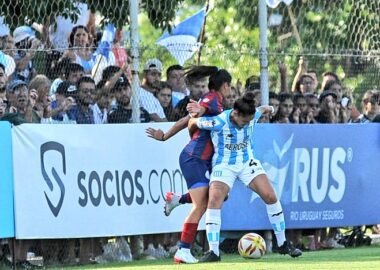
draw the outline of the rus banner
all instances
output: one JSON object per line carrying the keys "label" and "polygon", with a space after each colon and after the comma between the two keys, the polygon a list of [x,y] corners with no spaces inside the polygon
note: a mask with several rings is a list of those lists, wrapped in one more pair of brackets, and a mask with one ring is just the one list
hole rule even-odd
{"label": "rus banner", "polygon": [[[257,125],[254,138],[255,155],[262,163],[275,188],[277,195],[281,200],[288,228],[310,228],[360,225],[380,223],[380,197],[378,191],[380,187],[380,124],[356,125],[283,125]],[[258,196],[239,183],[236,183],[222,211],[222,229],[230,230],[271,229],[267,216],[264,203]]]}

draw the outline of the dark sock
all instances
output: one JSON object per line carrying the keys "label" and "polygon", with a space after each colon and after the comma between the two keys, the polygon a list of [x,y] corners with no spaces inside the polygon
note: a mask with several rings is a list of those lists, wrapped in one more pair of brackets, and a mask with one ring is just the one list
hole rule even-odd
{"label": "dark sock", "polygon": [[191,198],[190,193],[186,193],[186,194],[181,195],[181,197],[179,201],[180,204],[192,203],[192,199]]}

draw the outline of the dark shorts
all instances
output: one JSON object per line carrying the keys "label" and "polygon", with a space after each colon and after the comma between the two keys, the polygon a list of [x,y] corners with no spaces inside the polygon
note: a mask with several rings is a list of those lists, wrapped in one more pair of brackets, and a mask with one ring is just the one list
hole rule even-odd
{"label": "dark shorts", "polygon": [[203,160],[197,157],[193,157],[186,152],[182,151],[179,158],[180,167],[183,175],[186,181],[188,189],[193,189],[198,187],[207,186],[209,185],[211,168],[211,162],[209,161]]}

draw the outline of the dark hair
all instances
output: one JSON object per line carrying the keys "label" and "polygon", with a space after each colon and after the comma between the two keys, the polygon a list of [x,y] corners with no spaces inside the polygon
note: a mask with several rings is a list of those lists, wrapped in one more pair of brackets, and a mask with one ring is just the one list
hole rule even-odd
{"label": "dark hair", "polygon": [[245,87],[246,91],[249,91],[260,90],[260,77],[255,75],[252,75],[246,79]]}
{"label": "dark hair", "polygon": [[70,32],[69,42],[69,46],[72,47],[74,46],[74,37],[78,29],[84,29],[87,34],[90,35],[90,33],[87,27],[83,25],[78,25],[74,27],[73,26],[71,33]]}
{"label": "dark hair", "polygon": [[5,67],[1,62],[0,64],[0,68],[3,69],[4,73],[6,69]]}
{"label": "dark hair", "polygon": [[163,81],[161,81],[158,88],[159,88],[158,91],[159,91],[165,88],[170,88],[168,89],[172,90],[172,88],[167,82]]}
{"label": "dark hair", "polygon": [[300,99],[306,99],[305,95],[301,93],[295,93],[293,96],[293,102],[295,103]]}
{"label": "dark hair", "polygon": [[331,87],[335,84],[337,84],[341,86],[341,84],[339,80],[331,80],[327,81],[327,82],[324,87],[323,90],[324,91],[330,90]]}
{"label": "dark hair", "polygon": [[256,109],[255,106],[255,97],[253,93],[251,92],[245,92],[243,96],[236,100],[234,104],[234,110],[238,111],[238,113],[245,116],[247,115],[251,115],[255,114]]}
{"label": "dark hair", "polygon": [[103,70],[102,75],[102,80],[108,81],[106,80],[108,80],[116,73],[120,71],[120,67],[118,66],[110,65],[112,66],[108,66]]}
{"label": "dark hair", "polygon": [[378,92],[374,92],[370,98],[370,103],[380,105],[380,93]]}
{"label": "dark hair", "polygon": [[277,99],[278,101],[279,97],[278,99],[278,94],[272,91],[270,91],[269,94],[269,99]]}
{"label": "dark hair", "polygon": [[307,102],[312,99],[317,99],[318,101],[318,96],[316,94],[312,93],[305,93],[304,96]]}
{"label": "dark hair", "polygon": [[120,67],[111,65],[112,66],[108,66],[103,70],[102,74],[102,78],[98,83],[96,87],[99,88],[103,88],[106,83],[113,75],[119,71],[120,71]]}
{"label": "dark hair", "polygon": [[168,83],[164,81],[160,81],[159,86],[155,88],[156,90],[154,94],[156,98],[157,96],[162,89],[167,88],[171,90],[171,92],[173,92],[172,88]]}
{"label": "dark hair", "polygon": [[75,63],[67,63],[67,65],[65,65],[65,78],[67,79],[69,77],[70,73],[71,73],[75,72],[80,71],[84,72],[84,68],[79,64]]}
{"label": "dark hair", "polygon": [[314,78],[309,74],[302,74],[299,79],[301,85],[302,83],[304,78],[309,78],[313,80],[314,82]]}
{"label": "dark hair", "polygon": [[167,78],[168,78],[171,72],[175,70],[184,70],[184,68],[180,65],[176,64],[178,65],[173,65],[168,68],[166,72],[166,74]]}
{"label": "dark hair", "polygon": [[335,81],[336,81],[340,82],[338,75],[336,73],[329,71],[325,72],[321,75],[324,77],[326,76],[330,76],[334,77]]}
{"label": "dark hair", "polygon": [[228,83],[230,84],[232,80],[232,78],[228,71],[224,69],[219,69],[218,67],[214,66],[194,66],[188,70],[185,74],[186,76],[196,80],[197,79],[203,78],[209,76],[209,80],[208,87],[211,90],[219,91],[219,90],[224,83]]}
{"label": "dark hair", "polygon": [[110,91],[112,93],[118,92],[127,87],[130,87],[130,84],[127,78],[123,73],[118,79],[115,84],[114,87],[111,88]]}
{"label": "dark hair", "polygon": [[71,87],[70,86],[74,87],[75,90],[76,88],[76,86],[72,84],[68,81],[62,81],[58,86],[56,92],[56,94],[58,94],[62,95],[66,97],[71,95],[74,94],[75,94],[76,90],[73,91],[71,92],[67,90]]}
{"label": "dark hair", "polygon": [[95,82],[91,77],[85,76],[84,76],[80,78],[77,83],[77,89],[79,90],[80,85],[83,83],[93,83],[95,86]]}
{"label": "dark hair", "polygon": [[286,99],[290,99],[293,100],[293,95],[291,93],[285,92],[283,92],[279,94],[278,97],[278,98],[280,102],[284,102]]}

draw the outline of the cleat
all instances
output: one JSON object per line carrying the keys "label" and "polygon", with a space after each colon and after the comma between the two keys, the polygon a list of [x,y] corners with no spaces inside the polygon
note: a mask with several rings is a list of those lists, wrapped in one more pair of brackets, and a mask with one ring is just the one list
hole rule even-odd
{"label": "cleat", "polygon": [[193,256],[190,251],[190,249],[183,248],[179,248],[175,254],[174,257],[174,262],[177,263],[182,263],[191,264],[198,263],[198,260],[195,258]]}
{"label": "cleat", "polygon": [[172,192],[167,192],[165,197],[164,214],[167,216],[169,216],[172,210],[178,206],[180,205],[179,201],[181,197]]}
{"label": "cleat", "polygon": [[212,250],[209,250],[209,251],[205,253],[203,257],[198,261],[202,262],[216,262],[221,261],[221,257],[216,255]]}
{"label": "cleat", "polygon": [[294,258],[302,255],[302,251],[294,247],[291,242],[285,241],[283,245],[278,248],[278,252],[283,255],[285,255],[287,254]]}

